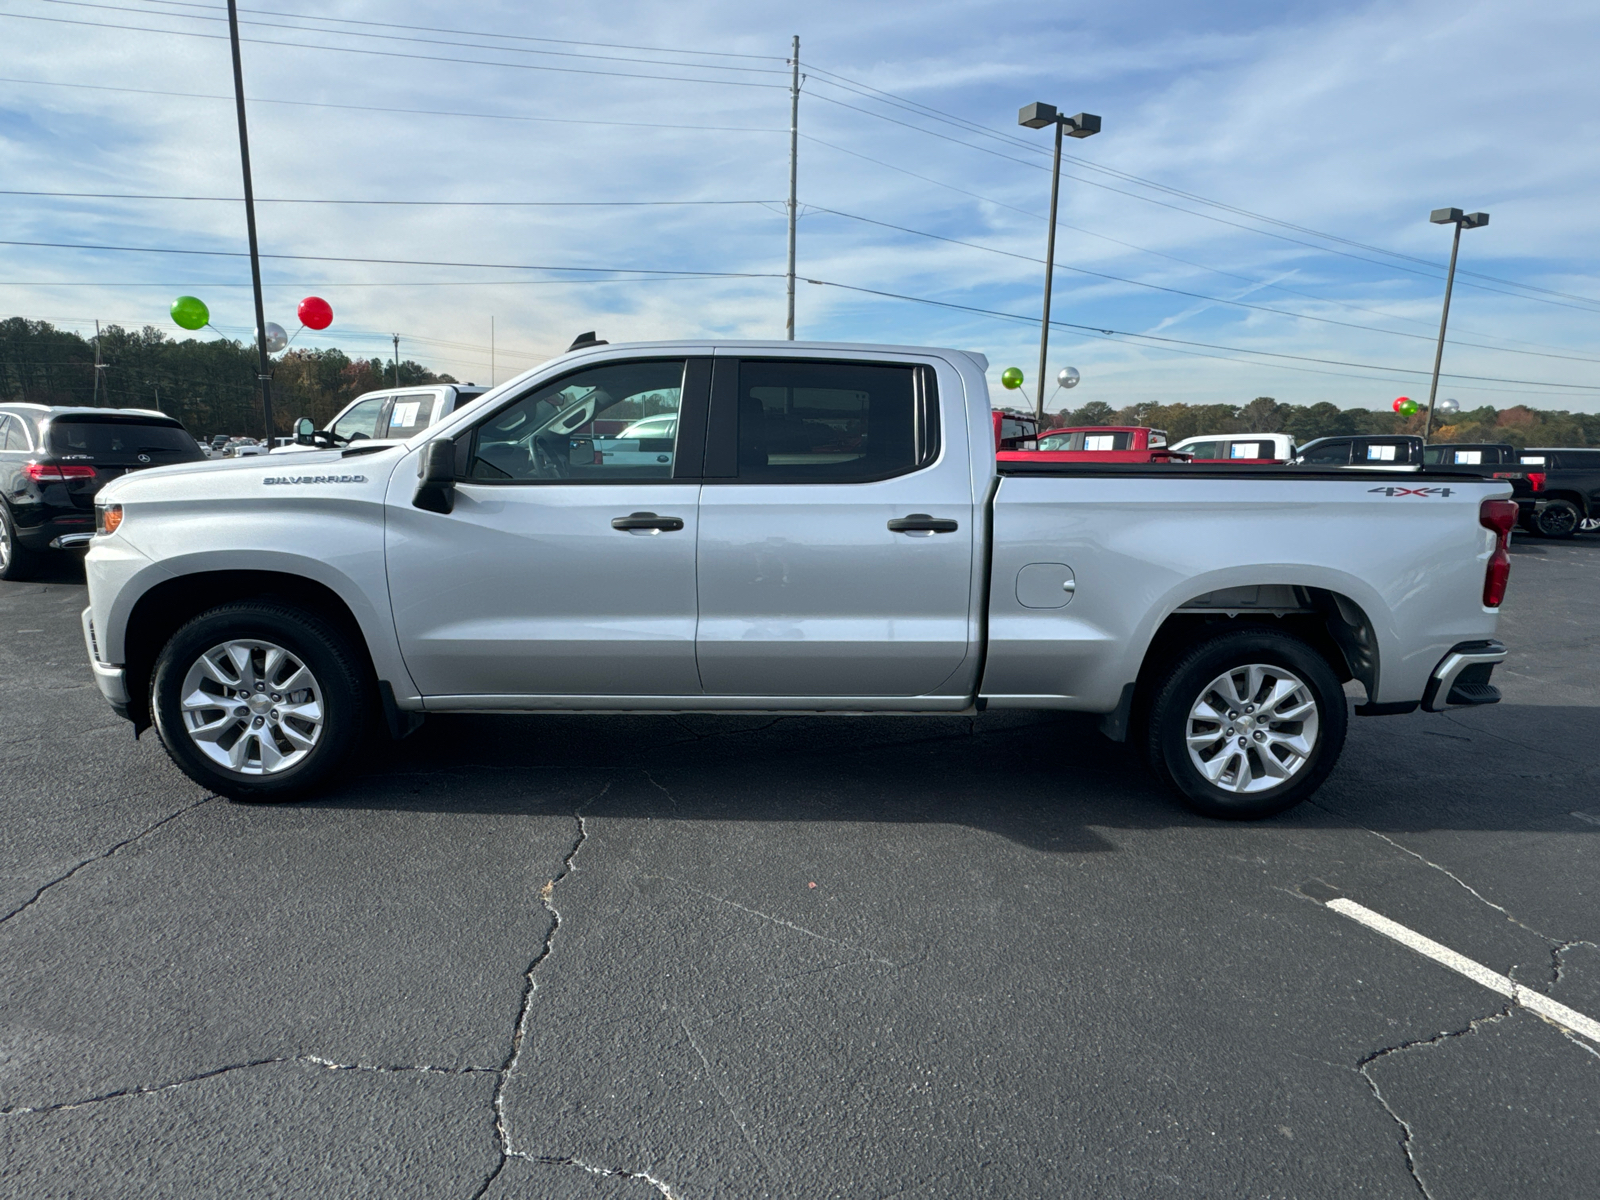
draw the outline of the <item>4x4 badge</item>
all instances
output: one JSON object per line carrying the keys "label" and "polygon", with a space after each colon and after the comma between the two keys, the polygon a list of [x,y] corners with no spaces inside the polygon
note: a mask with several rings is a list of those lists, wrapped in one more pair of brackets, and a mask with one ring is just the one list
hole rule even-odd
{"label": "4x4 badge", "polygon": [[1432,495],[1448,497],[1454,493],[1450,487],[1433,487],[1409,488],[1390,485],[1390,486],[1369,488],[1369,493],[1381,493],[1388,497],[1405,496],[1419,496],[1424,497]]}

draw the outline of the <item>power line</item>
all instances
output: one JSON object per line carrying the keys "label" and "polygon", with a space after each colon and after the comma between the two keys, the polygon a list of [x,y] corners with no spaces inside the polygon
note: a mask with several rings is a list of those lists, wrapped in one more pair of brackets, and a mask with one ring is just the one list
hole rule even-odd
{"label": "power line", "polygon": [[[475,31],[329,17],[270,10],[251,9],[243,10],[265,15],[324,21],[325,22],[454,34],[462,36],[491,37],[512,40],[618,49],[625,49],[674,54],[745,58],[764,61],[785,62],[784,56],[683,49],[551,38],[496,32]],[[209,5],[186,3],[182,0],[155,0],[170,6],[210,8]]]}
{"label": "power line", "polygon": [[[529,122],[689,131],[788,133],[787,129],[746,126],[689,125],[651,122],[631,122],[545,117],[513,114],[411,109],[388,106],[355,105],[299,100],[276,99],[251,96],[250,103],[407,115],[416,115]],[[6,83],[182,98],[206,99],[233,102],[232,95],[207,94],[25,79],[0,76],[0,83]]]}
{"label": "power line", "polygon": [[[556,67],[547,64],[511,63],[352,47],[342,47],[260,38],[240,38],[244,43],[431,62],[441,62],[536,71],[696,83],[750,88],[781,89],[783,85],[741,80],[713,79],[599,70],[591,68]],[[0,18],[18,19],[76,26],[122,30],[210,40],[228,40],[225,35],[51,17],[29,14],[0,12]]]}
{"label": "power line", "polygon": [[[630,271],[641,275],[693,278],[783,278],[783,273],[765,272],[734,272],[606,267],[585,267],[554,265],[486,263],[428,260],[407,260],[333,256],[274,254],[261,254],[261,258],[291,261],[312,261],[387,265],[442,266],[481,269],[558,271],[598,274]],[[215,257],[248,257],[248,252],[64,243],[11,240],[0,240],[0,245]]]}
{"label": "power line", "polygon": [[[1137,280],[1058,262],[1056,269],[1207,302],[1292,318],[1317,322],[1360,331],[1423,341],[1431,344],[1437,339],[1424,335],[1386,329],[1208,295]],[[961,246],[1037,264],[1045,260],[1036,257],[819,206],[810,205],[816,211],[917,236]],[[1583,362],[1600,363],[1600,359],[1539,351],[1490,346],[1450,339],[1448,344],[1485,350]]]}
{"label": "power line", "polygon": [[[255,203],[443,207],[607,207],[765,205],[780,202],[763,200],[657,200],[635,201],[488,201],[294,198],[269,198],[257,196]],[[157,201],[192,201],[242,203],[241,197],[120,193],[92,193],[12,190],[0,189],[0,195],[64,198],[148,200]]]}
{"label": "power line", "polygon": [[[1080,156],[1065,154],[1064,158],[1081,167],[1202,204],[1294,231],[1443,271],[1443,266],[1433,261],[1279,219],[1085,159]],[[820,82],[921,115],[1038,155],[1047,153],[1041,146],[1012,134],[996,131],[980,124],[808,64]],[[1600,305],[1600,300],[1463,269],[1457,274],[1467,274],[1493,282],[1592,305]]]}
{"label": "power line", "polygon": [[[1289,354],[1151,335],[1051,320],[1052,326],[1089,335],[1096,335],[1108,338],[1128,338],[1187,347],[1195,347],[1298,361],[1428,377],[1429,371],[1384,365]],[[817,279],[806,279],[809,283],[872,295],[931,305],[1029,324],[1037,324],[1038,317],[1000,311]],[[1471,375],[1449,374],[1440,378],[1581,391],[1600,391],[1600,385],[1565,384],[1546,381],[1530,381]]]}

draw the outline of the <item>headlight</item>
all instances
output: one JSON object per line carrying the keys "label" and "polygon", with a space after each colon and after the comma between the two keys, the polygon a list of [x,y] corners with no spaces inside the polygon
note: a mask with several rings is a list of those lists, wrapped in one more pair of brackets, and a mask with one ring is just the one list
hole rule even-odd
{"label": "headlight", "polygon": [[116,532],[123,520],[123,506],[118,503],[96,504],[96,534],[106,535]]}

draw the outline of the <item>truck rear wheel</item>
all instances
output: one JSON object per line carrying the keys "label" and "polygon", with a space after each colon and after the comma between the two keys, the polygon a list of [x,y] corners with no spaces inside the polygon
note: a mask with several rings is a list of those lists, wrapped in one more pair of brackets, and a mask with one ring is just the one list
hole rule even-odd
{"label": "truck rear wheel", "polygon": [[174,763],[201,786],[242,802],[297,799],[322,783],[343,763],[364,732],[368,707],[365,678],[347,638],[318,615],[284,604],[262,601],[225,604],[193,618],[176,632],[159,654],[152,676],[150,705],[159,737]]}
{"label": "truck rear wheel", "polygon": [[1548,538],[1568,538],[1574,536],[1582,523],[1583,517],[1576,505],[1564,499],[1556,499],[1549,502],[1537,510],[1532,519],[1532,528],[1538,535]]}
{"label": "truck rear wheel", "polygon": [[1227,819],[1259,819],[1281,813],[1313,794],[1332,770],[1346,737],[1348,717],[1343,689],[1327,661],[1303,640],[1264,629],[1231,631],[1205,641],[1181,656],[1156,686],[1146,731],[1146,751],[1151,767],[1177,790],[1186,805],[1205,816]]}

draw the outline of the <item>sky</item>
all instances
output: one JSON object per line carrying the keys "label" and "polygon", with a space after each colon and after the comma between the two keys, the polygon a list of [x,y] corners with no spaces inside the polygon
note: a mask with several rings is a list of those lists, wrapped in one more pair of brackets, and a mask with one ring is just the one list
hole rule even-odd
{"label": "sky", "polygon": [[[1589,212],[1600,183],[1600,7],[1590,3],[1176,3],[1009,5],[973,0],[897,4],[595,1],[569,6],[427,0],[253,0],[239,12],[267,317],[294,332],[297,301],[314,293],[333,304],[334,326],[294,342],[387,359],[397,332],[402,356],[473,382],[502,381],[560,352],[583,330],[612,341],[784,336],[790,37],[801,37],[797,329],[799,338],[970,348],[1036,382],[1052,134],[1018,127],[1016,109],[1034,99],[1103,117],[1100,135],[1065,142],[1048,372],[1078,368],[1077,390],[1047,389],[1047,405],[1279,401],[1373,408],[1428,392],[1452,230],[1427,221],[1435,207],[1489,211],[1489,226],[1464,232],[1439,395],[1478,404],[1600,410],[1600,225]],[[250,338],[254,323],[224,4],[153,0],[0,0],[0,288],[0,317],[24,316],[91,333],[95,320],[180,334],[167,309],[180,293],[204,299],[219,337]]]}

